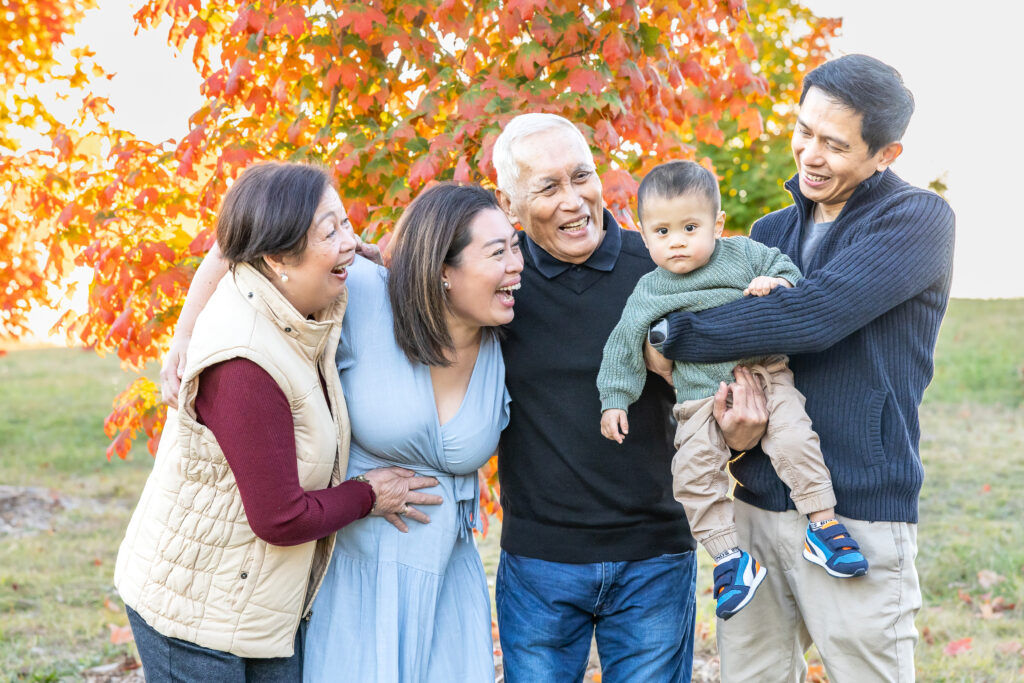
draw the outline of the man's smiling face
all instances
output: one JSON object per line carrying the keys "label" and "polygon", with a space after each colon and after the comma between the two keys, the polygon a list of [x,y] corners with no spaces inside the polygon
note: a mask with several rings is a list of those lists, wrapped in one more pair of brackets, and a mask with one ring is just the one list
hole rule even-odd
{"label": "man's smiling face", "polygon": [[599,246],[603,237],[603,209],[602,186],[596,171],[592,154],[585,144],[569,131],[552,128],[528,136],[518,141],[513,153],[519,173],[514,194],[510,196],[499,195],[503,207],[513,221],[517,221],[532,240],[558,260],[569,263],[584,263]]}
{"label": "man's smiling face", "polygon": [[[872,154],[861,134],[862,115],[815,87],[810,87],[800,107],[798,119],[792,138],[792,149],[799,174],[800,191],[805,197],[820,205],[823,220],[834,220],[858,185],[879,170],[884,170],[895,158],[902,149],[900,143],[891,143]],[[898,148],[893,155],[894,146]]]}

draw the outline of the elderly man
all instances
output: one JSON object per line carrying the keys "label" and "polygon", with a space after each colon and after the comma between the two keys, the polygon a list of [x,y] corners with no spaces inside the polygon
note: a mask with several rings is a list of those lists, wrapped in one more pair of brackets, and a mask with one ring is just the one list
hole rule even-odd
{"label": "elderly man", "polygon": [[888,168],[903,150],[900,141],[913,111],[913,99],[895,69],[864,55],[849,55],[820,66],[805,77],[792,148],[798,172],[787,184],[795,203],[756,222],[750,236],[789,255],[807,276],[795,287],[695,314],[674,314],[650,334],[668,357],[692,363],[778,352],[789,353],[797,387],[806,395],[806,404],[833,479],[837,511],[871,565],[867,576],[839,582],[800,557],[806,526],[767,457],[757,448],[735,461],[737,523],[743,545],[768,568],[767,578],[749,606],[718,629],[723,681],[795,682],[805,680],[804,653],[813,640],[833,681],[913,681],[914,616],[922,604],[915,564],[919,493],[924,475],[919,454],[918,406],[932,374],[934,345],[948,299],[954,236],[954,215],[941,197],[903,182]]}
{"label": "elderly man", "polygon": [[[681,506],[672,497],[670,465],[673,454],[670,414],[673,395],[660,379],[651,380],[630,413],[631,436],[622,446],[600,436],[601,411],[595,383],[605,342],[637,280],[654,267],[638,233],[623,231],[603,205],[602,188],[589,147],[578,129],[566,119],[551,114],[524,114],[508,122],[494,148],[499,202],[511,219],[523,228],[524,275],[512,322],[503,341],[507,386],[513,400],[510,422],[502,436],[499,463],[504,513],[496,601],[507,682],[580,681],[586,669],[592,636],[596,638],[605,681],[689,681],[692,665],[695,576],[694,544]],[[749,373],[740,372],[736,386],[720,392],[718,414],[732,446],[755,444],[762,430],[764,409]],[[733,408],[726,408],[727,392],[733,392]]]}

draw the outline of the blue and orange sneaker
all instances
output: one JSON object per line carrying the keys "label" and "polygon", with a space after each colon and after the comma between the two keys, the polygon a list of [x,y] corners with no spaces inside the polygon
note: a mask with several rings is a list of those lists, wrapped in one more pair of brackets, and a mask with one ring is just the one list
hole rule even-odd
{"label": "blue and orange sneaker", "polygon": [[714,571],[714,594],[717,599],[716,615],[726,621],[749,603],[766,574],[765,568],[745,551],[741,551],[740,555],[715,566]]}
{"label": "blue and orange sneaker", "polygon": [[864,575],[868,570],[868,562],[860,551],[859,545],[849,534],[844,525],[832,519],[816,531],[808,525],[803,553],[805,559],[822,567],[832,576],[838,578],[851,578]]}

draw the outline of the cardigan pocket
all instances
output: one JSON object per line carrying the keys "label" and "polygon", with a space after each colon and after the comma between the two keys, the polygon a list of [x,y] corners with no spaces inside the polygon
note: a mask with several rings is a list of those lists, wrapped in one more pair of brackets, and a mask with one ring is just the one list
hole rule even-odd
{"label": "cardigan pocket", "polygon": [[867,416],[868,458],[871,464],[884,465],[887,461],[883,438],[883,414],[889,393],[884,390],[874,389],[870,391],[867,406]]}

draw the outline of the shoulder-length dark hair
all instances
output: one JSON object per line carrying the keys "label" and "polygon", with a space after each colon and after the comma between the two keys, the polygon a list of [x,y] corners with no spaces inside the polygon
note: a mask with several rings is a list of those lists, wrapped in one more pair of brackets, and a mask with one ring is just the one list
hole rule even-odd
{"label": "shoulder-length dark hair", "polygon": [[248,166],[225,194],[216,222],[217,241],[223,255],[232,265],[243,262],[248,263],[269,276],[263,256],[289,256],[300,260],[307,243],[307,234],[314,218],[316,209],[328,188],[333,187],[332,177],[323,169],[314,165],[295,163],[266,162]]}
{"label": "shoulder-length dark hair", "polygon": [[472,239],[470,224],[481,211],[492,209],[500,210],[493,194],[479,186],[470,185],[440,184],[421,192],[408,207],[399,220],[389,249],[390,255],[388,293],[393,313],[395,341],[411,361],[434,366],[450,366],[451,362],[446,355],[456,350],[446,320],[449,304],[442,282],[442,266],[458,266],[463,251]]}

